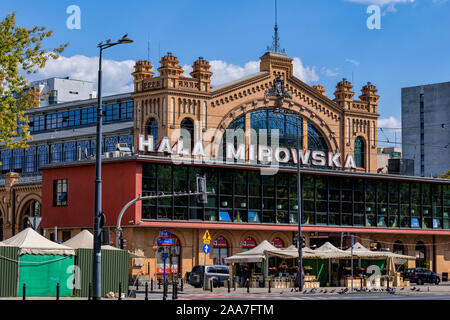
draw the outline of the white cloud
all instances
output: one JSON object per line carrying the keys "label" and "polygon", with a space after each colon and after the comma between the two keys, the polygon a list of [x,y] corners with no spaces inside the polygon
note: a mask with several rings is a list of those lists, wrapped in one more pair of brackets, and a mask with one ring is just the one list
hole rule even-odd
{"label": "white cloud", "polygon": [[[44,68],[37,73],[33,75],[31,80],[35,80],[53,77],[64,77],[69,76],[69,79],[84,80],[93,82],[96,91],[98,79],[98,57],[89,57],[81,55],[75,55],[71,57],[60,56],[57,60],[49,60]],[[103,59],[102,66],[102,95],[108,95],[133,91],[133,79],[132,74],[135,61],[131,60],[117,61],[113,60]]]}
{"label": "white cloud", "polygon": [[[390,5],[398,3],[412,3],[415,1],[413,0],[347,0],[345,1],[363,4],[372,5],[380,5],[378,6]],[[439,1],[441,0],[436,0]]]}
{"label": "white cloud", "polygon": [[357,66],[361,63],[360,62],[354,59],[347,59],[344,61],[352,64],[356,66]]}
{"label": "white cloud", "polygon": [[378,120],[378,128],[382,128],[383,130],[387,129],[390,131],[397,130],[401,130],[401,122],[397,119],[394,117],[392,116],[388,118],[383,118]]}
{"label": "white cloud", "polygon": [[294,76],[307,83],[319,80],[319,76],[317,74],[315,70],[315,67],[312,67],[304,66],[300,58],[296,57],[293,60]]}
{"label": "white cloud", "polygon": [[[248,61],[244,66],[240,66],[228,63],[222,60],[211,60],[210,63],[213,75],[211,79],[212,85],[216,86],[242,78],[246,76],[260,71],[260,61]],[[303,81],[310,82],[319,80],[319,77],[316,72],[315,67],[304,66],[300,58],[296,57],[293,60],[294,75]],[[184,65],[183,67],[185,76],[189,76],[189,74],[192,70],[192,65]]]}
{"label": "white cloud", "polygon": [[[61,56],[56,60],[49,60],[44,68],[40,70],[37,74],[30,76],[30,81],[53,77],[64,77],[69,76],[70,79],[93,81],[95,90],[97,89],[98,65],[98,58],[81,55],[75,55],[70,57]],[[131,74],[135,63],[134,60],[117,61],[113,60],[103,59],[102,68],[102,75],[103,95],[108,95],[133,91],[133,78]],[[260,61],[249,61],[242,66],[236,65],[220,60],[211,60],[212,81],[212,85],[215,86],[229,82],[246,76],[260,71]],[[315,68],[316,67],[304,66],[300,58],[296,57],[293,60],[294,75],[306,83],[320,80]],[[183,65],[184,75],[188,77],[192,69],[192,65]],[[327,74],[332,77],[333,73],[330,69]]]}
{"label": "white cloud", "polygon": [[333,77],[338,75],[339,73],[337,72],[337,68],[334,69],[336,70],[332,70],[325,67],[322,67],[320,70],[321,73],[328,77]]}

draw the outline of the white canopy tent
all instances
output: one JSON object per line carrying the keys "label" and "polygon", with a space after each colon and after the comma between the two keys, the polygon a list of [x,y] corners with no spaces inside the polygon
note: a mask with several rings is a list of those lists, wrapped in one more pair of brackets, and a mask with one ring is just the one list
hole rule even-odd
{"label": "white canopy tent", "polygon": [[279,250],[271,244],[266,240],[265,240],[254,248],[244,252],[238,253],[230,257],[225,258],[225,263],[244,263],[257,262],[261,262],[267,258],[265,252],[266,251],[275,250]]}
{"label": "white canopy tent", "polygon": [[353,251],[351,247],[345,251],[351,254],[353,252],[353,256],[355,256],[359,259],[388,259],[387,266],[389,276],[390,275],[396,272],[395,264],[403,264],[407,260],[414,260],[416,257],[411,256],[394,253],[387,251],[371,251],[362,245],[358,242],[356,242],[353,247]]}
{"label": "white canopy tent", "polygon": [[70,247],[56,243],[47,239],[31,228],[26,228],[26,229],[12,237],[3,241],[2,245],[6,246],[19,247],[19,255],[28,254],[54,254],[71,255],[75,255],[75,250]]}
{"label": "white canopy tent", "polygon": [[[87,230],[84,230],[79,233],[70,239],[63,243],[63,245],[70,247],[74,249],[93,249],[93,234],[91,233]],[[109,245],[103,245],[102,244],[101,249],[106,250],[121,250],[119,249]]]}

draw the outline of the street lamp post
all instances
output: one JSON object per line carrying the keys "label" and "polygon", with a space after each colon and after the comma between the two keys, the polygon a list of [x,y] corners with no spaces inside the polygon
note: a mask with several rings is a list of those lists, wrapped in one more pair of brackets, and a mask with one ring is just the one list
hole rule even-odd
{"label": "street lamp post", "polygon": [[101,90],[102,78],[102,52],[103,50],[119,44],[130,43],[134,40],[129,39],[126,34],[116,42],[112,43],[109,39],[105,43],[101,42],[97,45],[99,49],[98,91],[97,121],[96,122],[97,126],[96,131],[96,173],[95,186],[94,231],[93,256],[93,300],[101,300],[101,243],[100,239],[101,235],[100,225],[100,221],[102,213],[102,207],[101,203],[102,199],[101,163],[102,133],[102,94]]}

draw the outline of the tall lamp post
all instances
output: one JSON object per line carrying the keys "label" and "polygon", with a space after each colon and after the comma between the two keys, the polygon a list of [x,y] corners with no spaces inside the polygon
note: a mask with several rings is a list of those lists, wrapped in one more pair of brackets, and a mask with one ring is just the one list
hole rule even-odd
{"label": "tall lamp post", "polygon": [[289,114],[296,116],[296,128],[297,164],[297,196],[298,230],[298,237],[297,241],[299,258],[299,291],[302,292],[304,283],[303,274],[302,246],[301,225],[302,220],[301,211],[301,197],[300,162],[300,138],[301,136],[299,130],[299,118],[297,113],[289,110],[282,109],[282,102],[283,98],[292,98],[291,94],[285,90],[284,86],[284,82],[279,75],[274,80],[273,87],[268,90],[265,94],[265,96],[272,96],[277,98],[274,110],[274,112],[286,115]]}
{"label": "tall lamp post", "polygon": [[123,37],[116,42],[112,42],[108,39],[105,43],[101,42],[97,45],[99,49],[98,91],[97,121],[96,122],[97,126],[96,135],[96,172],[95,187],[94,222],[93,267],[93,300],[101,300],[101,231],[100,222],[102,214],[102,207],[101,203],[102,199],[101,162],[102,136],[102,94],[101,90],[102,80],[102,52],[103,50],[119,44],[130,43],[134,42],[127,37],[127,33]]}

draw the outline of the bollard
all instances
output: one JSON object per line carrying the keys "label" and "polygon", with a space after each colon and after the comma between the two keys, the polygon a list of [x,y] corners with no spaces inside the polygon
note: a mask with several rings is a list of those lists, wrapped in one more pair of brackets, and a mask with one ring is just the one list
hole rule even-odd
{"label": "bollard", "polygon": [[360,287],[361,291],[363,288],[363,277],[361,273],[360,275]]}
{"label": "bollard", "polygon": [[89,283],[88,299],[89,300],[93,299],[92,298],[92,283]]}
{"label": "bollard", "polygon": [[26,300],[26,285],[24,282],[23,287],[23,300]]}
{"label": "bollard", "polygon": [[154,284],[154,282],[152,278],[151,280],[151,292],[153,292]]}
{"label": "bollard", "polygon": [[59,300],[60,294],[60,285],[61,284],[57,283],[56,290],[56,300]]}
{"label": "bollard", "polygon": [[271,293],[271,281],[269,278],[268,283],[268,293]]}
{"label": "bollard", "polygon": [[157,282],[158,280],[158,290],[161,289],[161,280],[158,279]]}
{"label": "bollard", "polygon": [[146,282],[145,285],[145,300],[148,300],[148,282]]}
{"label": "bollard", "polygon": [[250,282],[251,281],[247,280],[247,293],[250,293]]}
{"label": "bollard", "polygon": [[386,278],[387,284],[387,290],[389,293],[389,288],[390,290],[389,285],[389,277],[387,274]]}
{"label": "bollard", "polygon": [[228,279],[227,284],[228,289],[228,293],[230,293],[230,288],[231,284],[230,283],[230,279]]}
{"label": "bollard", "polygon": [[181,286],[180,291],[183,292],[184,286],[183,284],[184,282],[183,278],[181,278]]}
{"label": "bollard", "polygon": [[118,300],[121,300],[122,288],[122,284],[120,281],[119,285]]}
{"label": "bollard", "polygon": [[166,296],[167,288],[166,282],[164,282],[163,285],[163,300],[166,300]]}
{"label": "bollard", "polygon": [[234,292],[235,290],[236,292],[236,281],[233,281]]}
{"label": "bollard", "polygon": [[178,281],[176,281],[175,284],[175,289],[174,287],[175,293],[175,299],[178,299]]}
{"label": "bollard", "polygon": [[210,292],[214,292],[213,291],[214,282],[213,279],[210,279]]}
{"label": "bollard", "polygon": [[138,278],[136,285],[136,293],[139,289],[139,280]]}

